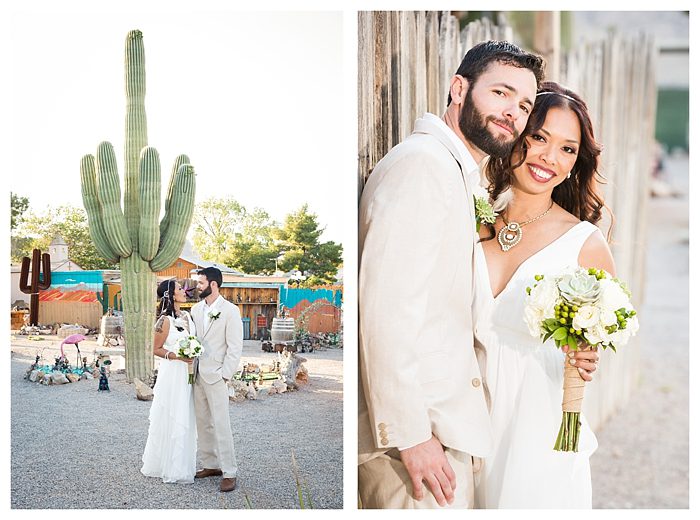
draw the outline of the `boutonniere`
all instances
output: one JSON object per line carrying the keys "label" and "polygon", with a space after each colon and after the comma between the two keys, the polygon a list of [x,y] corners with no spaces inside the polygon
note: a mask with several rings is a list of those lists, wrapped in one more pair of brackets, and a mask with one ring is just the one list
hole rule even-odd
{"label": "boutonniere", "polygon": [[221,312],[219,311],[213,312],[215,311],[212,311],[208,313],[208,317],[212,320],[217,320],[220,316]]}
{"label": "boutonniere", "polygon": [[475,209],[476,227],[477,234],[480,230],[481,224],[494,224],[498,213],[495,212],[493,207],[489,201],[489,196],[487,190],[479,185],[473,188],[473,193]]}

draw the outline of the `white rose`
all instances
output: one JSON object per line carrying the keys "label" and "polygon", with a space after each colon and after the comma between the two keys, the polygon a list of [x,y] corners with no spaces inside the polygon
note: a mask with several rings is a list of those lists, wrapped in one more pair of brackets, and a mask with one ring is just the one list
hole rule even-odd
{"label": "white rose", "polygon": [[630,332],[626,329],[619,329],[614,332],[608,335],[606,342],[613,344],[616,348],[625,345],[629,340],[630,336]]}
{"label": "white rose", "polygon": [[535,287],[533,287],[529,295],[528,304],[533,306],[540,310],[543,316],[543,319],[554,317],[554,308],[559,300],[559,292],[556,282],[546,278],[543,280],[539,281]]}
{"label": "white rose", "polygon": [[604,327],[611,326],[617,324],[617,316],[613,310],[603,308],[600,312],[600,321],[601,325],[606,326]]}
{"label": "white rose", "polygon": [[591,305],[585,305],[580,307],[573,319],[572,324],[573,327],[578,330],[589,329],[599,325],[600,319],[600,312],[598,308]]}
{"label": "white rose", "polygon": [[627,295],[623,290],[618,283],[607,278],[600,280],[601,292],[599,302],[599,306],[603,309],[614,311],[624,308],[631,310],[631,304]]}
{"label": "white rose", "polygon": [[525,307],[525,315],[524,317],[531,335],[534,337],[540,337],[541,333],[541,322],[545,320],[542,310],[538,308],[529,305]]}
{"label": "white rose", "polygon": [[584,336],[589,343],[594,346],[604,342],[608,343],[608,335],[604,328],[598,324],[588,329],[584,332]]}

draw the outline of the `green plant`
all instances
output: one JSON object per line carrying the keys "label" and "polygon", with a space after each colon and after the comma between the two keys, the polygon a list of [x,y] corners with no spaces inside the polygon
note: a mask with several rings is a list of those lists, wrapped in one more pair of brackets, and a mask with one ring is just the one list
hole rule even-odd
{"label": "green plant", "polygon": [[[295,479],[298,501],[301,509],[314,509],[313,504],[307,482],[300,475],[293,449],[291,453],[292,461],[292,466]],[[304,493],[306,496],[306,503],[304,500]]]}
{"label": "green plant", "polygon": [[112,145],[106,141],[99,144],[96,155],[85,155],[81,162],[81,184],[83,201],[88,217],[90,235],[99,253],[107,260],[120,263],[125,326],[126,354],[126,374],[129,381],[138,378],[144,380],[151,376],[153,369],[152,343],[155,308],[156,273],[172,265],[181,252],[192,217],[195,193],[194,172],[187,155],[180,155],[175,160],[166,197],[164,217],[159,224],[161,183],[159,157],[155,148],[147,146],[147,126],[145,106],[145,55],[141,30],[132,30],[127,34],[125,49],[125,82],[127,102],[124,155],[125,159],[125,178],[124,209],[121,208],[121,193],[115,153]]}

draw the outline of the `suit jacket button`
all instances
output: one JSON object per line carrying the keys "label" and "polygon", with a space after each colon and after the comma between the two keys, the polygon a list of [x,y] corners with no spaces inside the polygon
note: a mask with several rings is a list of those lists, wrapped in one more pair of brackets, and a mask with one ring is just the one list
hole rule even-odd
{"label": "suit jacket button", "polygon": [[381,440],[381,442],[382,446],[386,446],[388,443],[388,439],[385,437],[384,436]]}
{"label": "suit jacket button", "polygon": [[473,379],[472,380],[472,385],[475,387],[479,387],[481,383],[479,378],[475,378]]}
{"label": "suit jacket button", "polygon": [[383,422],[378,424],[378,428],[381,430],[384,430],[386,427],[385,422],[384,424]]}

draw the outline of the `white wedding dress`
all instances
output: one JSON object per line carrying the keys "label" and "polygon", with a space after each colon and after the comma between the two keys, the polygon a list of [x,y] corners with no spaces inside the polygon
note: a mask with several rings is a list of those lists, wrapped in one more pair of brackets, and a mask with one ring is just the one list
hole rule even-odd
{"label": "white wedding dress", "polygon": [[[196,431],[193,392],[193,385],[188,383],[188,375],[187,364],[181,361],[163,359],[160,363],[150,411],[148,437],[142,459],[143,463],[141,471],[145,476],[161,478],[165,483],[193,483],[196,469]],[[180,339],[194,333],[194,324],[189,315],[184,311],[179,318],[166,317],[170,322],[168,337],[163,345],[167,350],[177,353]],[[181,332],[177,327],[183,328]]]}
{"label": "white wedding dress", "polygon": [[494,298],[491,289],[485,255],[481,244],[476,246],[475,293],[475,337],[486,349],[486,365],[484,379],[491,398],[490,412],[494,439],[494,448],[475,478],[475,499],[477,508],[592,508],[592,497],[589,458],[597,447],[597,439],[583,416],[578,453],[553,451],[562,418],[561,406],[564,363],[564,355],[551,340],[544,345],[540,339],[531,336],[524,318],[526,287],[532,285],[536,274],[559,274],[568,266],[576,266],[581,248],[586,240],[597,227],[583,220],[560,237],[522,263],[501,293]]}

